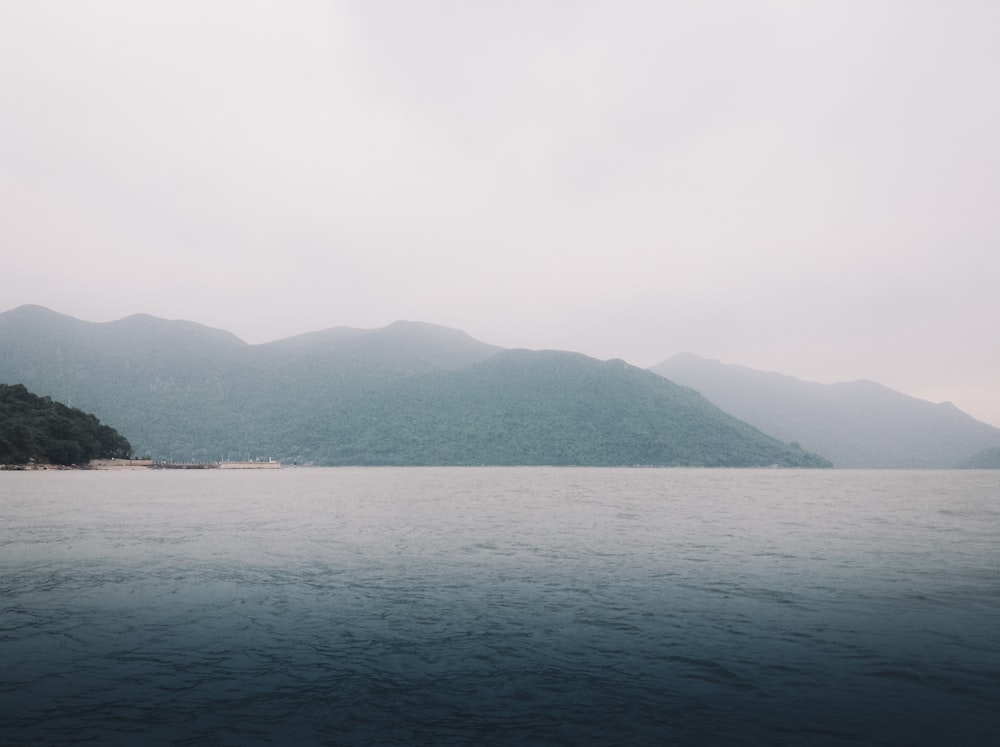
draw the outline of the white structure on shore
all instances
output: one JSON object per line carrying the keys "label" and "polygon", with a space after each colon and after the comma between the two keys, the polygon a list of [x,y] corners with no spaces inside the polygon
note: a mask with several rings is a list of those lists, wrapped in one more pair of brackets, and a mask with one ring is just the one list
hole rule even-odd
{"label": "white structure on shore", "polygon": [[266,461],[222,461],[218,463],[218,468],[223,469],[274,469],[282,467],[281,462],[275,461],[269,459]]}

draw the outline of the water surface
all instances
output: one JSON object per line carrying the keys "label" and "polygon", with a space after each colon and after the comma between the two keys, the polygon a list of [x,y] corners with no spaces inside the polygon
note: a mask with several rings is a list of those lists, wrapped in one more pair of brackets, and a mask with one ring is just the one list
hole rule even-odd
{"label": "water surface", "polygon": [[65,744],[700,744],[996,744],[1000,723],[1000,472],[957,472],[516,468],[236,470],[0,473],[0,742]]}

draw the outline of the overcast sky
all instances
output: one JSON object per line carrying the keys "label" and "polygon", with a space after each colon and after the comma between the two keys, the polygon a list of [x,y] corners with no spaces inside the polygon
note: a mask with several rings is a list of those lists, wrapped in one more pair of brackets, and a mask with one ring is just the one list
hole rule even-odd
{"label": "overcast sky", "polygon": [[332,326],[379,327],[400,318],[444,324],[505,347],[558,348],[649,366],[681,351],[824,382],[869,378],[917,397],[954,403],[974,416],[1000,427],[1000,2],[977,1],[683,2],[564,1],[144,2],[0,0],[0,311],[33,302],[88,321],[108,321],[139,312],[226,328],[252,344]]}

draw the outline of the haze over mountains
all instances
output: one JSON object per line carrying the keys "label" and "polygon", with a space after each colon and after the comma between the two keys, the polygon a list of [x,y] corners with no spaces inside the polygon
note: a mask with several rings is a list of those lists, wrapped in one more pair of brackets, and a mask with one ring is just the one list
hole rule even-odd
{"label": "haze over mountains", "polygon": [[866,380],[826,385],[681,354],[645,371],[618,361],[601,361],[572,352],[508,350],[476,340],[459,331],[425,323],[400,321],[380,329],[333,328],[252,346],[230,333],[185,321],[170,321],[140,314],[109,323],[89,323],[37,306],[25,306],[0,314],[0,383],[23,384],[35,392],[93,413],[128,437],[138,453],[159,458],[208,461],[260,457],[321,464],[628,464],[723,466],[823,466],[827,458],[837,467],[878,468],[993,467],[997,462],[1000,431],[947,404],[928,403]]}
{"label": "haze over mountains", "polygon": [[620,361],[601,361],[572,352],[507,350],[480,342],[461,332],[428,324],[401,321],[377,330],[336,328],[252,346],[229,333],[188,322],[136,315],[111,323],[88,323],[36,306],[23,306],[0,315],[0,382],[24,384],[31,390],[93,413],[127,437],[138,454],[161,459],[208,461],[257,457],[330,465],[507,464],[746,466],[829,467],[827,460],[780,441],[722,412],[694,391]]}
{"label": "haze over mountains", "polygon": [[694,388],[725,411],[782,440],[793,441],[830,459],[837,468],[925,468],[988,467],[997,462],[996,450],[1000,445],[1000,430],[975,419],[949,403],[936,404],[902,394],[871,381],[855,381],[828,385],[800,380],[793,377],[704,359],[687,352],[666,360],[650,369],[680,384]]}

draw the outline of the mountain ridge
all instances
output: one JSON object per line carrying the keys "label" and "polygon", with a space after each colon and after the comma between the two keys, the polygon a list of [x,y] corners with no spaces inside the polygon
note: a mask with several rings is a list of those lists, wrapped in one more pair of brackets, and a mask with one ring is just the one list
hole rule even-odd
{"label": "mountain ridge", "polygon": [[476,340],[462,331],[421,322],[400,321],[375,330],[324,331],[253,346],[232,334],[193,323],[139,315],[100,325],[32,309],[0,313],[0,380],[16,382],[94,412],[129,438],[137,453],[171,459],[217,460],[231,452],[322,464],[543,464],[731,466],[830,466],[826,460],[768,436],[722,412],[695,393],[621,361],[603,362],[575,352],[508,350]]}
{"label": "mountain ridge", "polygon": [[701,358],[691,352],[670,357],[649,370],[695,389],[725,411],[782,440],[794,441],[831,459],[838,468],[952,468],[982,449],[1000,444],[1000,429],[977,420],[950,403],[933,403],[910,396],[868,379],[828,384],[805,381],[792,376]]}

